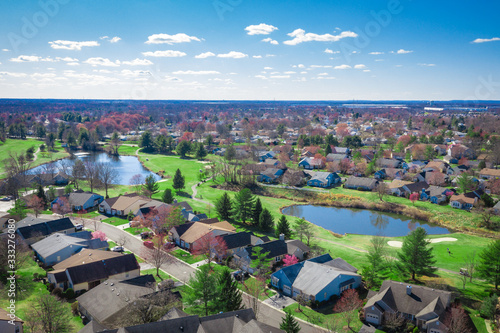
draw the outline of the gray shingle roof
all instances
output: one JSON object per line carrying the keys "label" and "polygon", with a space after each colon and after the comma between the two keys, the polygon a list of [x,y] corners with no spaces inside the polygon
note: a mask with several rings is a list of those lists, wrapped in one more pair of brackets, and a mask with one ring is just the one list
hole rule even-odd
{"label": "gray shingle roof", "polygon": [[86,231],[76,233],[68,234],[56,233],[31,245],[34,251],[44,258],[56,253],[69,246],[74,246],[75,250],[74,253],[79,251],[82,248],[104,248],[108,246],[108,243],[99,239],[92,240],[92,236],[90,232]]}
{"label": "gray shingle roof", "polygon": [[41,236],[46,236],[51,234],[57,232],[74,228],[73,224],[69,218],[61,218],[61,219],[46,221],[48,220],[44,220],[37,222],[35,221],[33,224],[26,226],[18,228],[18,233],[20,233],[24,239],[28,239],[32,237],[36,234],[41,234]]}

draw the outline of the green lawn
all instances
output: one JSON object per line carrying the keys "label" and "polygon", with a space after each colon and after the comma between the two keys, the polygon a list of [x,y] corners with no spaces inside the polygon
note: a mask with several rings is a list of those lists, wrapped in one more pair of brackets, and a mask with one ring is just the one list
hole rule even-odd
{"label": "green lawn", "polygon": [[[285,308],[285,311],[290,311],[292,315],[303,320],[322,327],[327,327],[329,320],[333,320],[334,316],[338,318],[342,324],[342,326],[347,326],[340,314],[325,314],[315,311],[310,308],[301,306],[301,311],[297,312],[299,304],[295,303]],[[363,324],[360,320],[355,320],[351,323],[351,327],[353,330],[353,332],[357,332],[361,328]]]}
{"label": "green lawn", "polygon": [[116,217],[112,217],[104,219],[103,218],[102,222],[110,224],[114,226],[118,226],[120,225],[127,224],[129,223],[128,219],[124,219]]}
{"label": "green lawn", "polygon": [[177,258],[189,264],[193,264],[198,262],[204,260],[204,256],[198,255],[199,256],[194,256],[190,253],[187,251],[180,249],[176,249],[170,252],[170,254],[171,254]]}
{"label": "green lawn", "polygon": [[159,274],[160,276],[159,278],[156,274],[156,268],[152,268],[152,269],[143,270],[141,271],[141,275],[145,275],[150,274],[154,276],[156,281],[159,282],[160,282],[167,279],[171,279],[175,281],[179,281],[173,277],[169,275],[161,270],[159,270]]}
{"label": "green lawn", "polygon": [[[21,139],[7,139],[4,143],[0,144],[0,155],[2,160],[8,157],[10,153],[25,153],[29,147],[34,146],[36,151],[41,144],[44,144],[44,142],[39,140],[31,139],[19,140]],[[36,166],[69,156],[69,155],[61,146],[59,142],[56,142],[55,146],[54,151],[47,152],[43,153],[38,153],[37,158],[34,162],[31,162],[32,167]],[[0,178],[5,178],[5,163],[0,163]]]}
{"label": "green lawn", "polygon": [[[255,284],[257,280],[255,278],[251,277],[246,280],[245,281],[245,286],[243,283],[239,282],[237,285],[238,289],[239,289],[247,293],[250,293],[247,287],[245,287],[249,286],[250,290],[254,284]],[[259,296],[259,300],[263,301],[275,295],[276,291],[267,288],[263,290],[262,291]]]}
{"label": "green lawn", "polygon": [[123,229],[123,230],[133,235],[138,235],[143,232],[150,231],[150,229],[148,228],[142,227],[130,227]]}
{"label": "green lawn", "polygon": [[[212,262],[210,265],[212,271],[219,273],[223,271],[224,270],[229,269],[230,272],[236,271],[235,270],[223,265],[218,265],[220,264],[214,263]],[[208,264],[204,264],[206,265],[201,265],[199,268],[201,269],[203,267],[208,266]]]}

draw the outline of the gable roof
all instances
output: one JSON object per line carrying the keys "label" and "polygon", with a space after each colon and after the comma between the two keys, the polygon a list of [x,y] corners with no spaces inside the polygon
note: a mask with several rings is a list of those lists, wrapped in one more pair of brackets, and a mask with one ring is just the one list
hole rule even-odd
{"label": "gable roof", "polygon": [[92,239],[92,235],[88,230],[76,233],[68,234],[56,233],[31,245],[32,249],[37,252],[40,256],[45,258],[62,250],[68,247],[74,247],[75,253],[82,247],[94,249],[103,248],[108,248],[108,242],[97,239]]}
{"label": "gable roof", "polygon": [[125,308],[135,300],[140,297],[151,294],[155,292],[155,288],[151,287],[156,285],[153,275],[144,275],[126,280],[109,279],[88,291],[77,298],[80,306],[84,307],[86,311],[90,314],[93,319],[102,324],[109,318]]}
{"label": "gable roof", "polygon": [[249,232],[240,232],[236,233],[223,235],[221,236],[222,238],[225,242],[228,250],[237,248],[241,247],[245,247],[252,244],[252,239],[253,233]]}
{"label": "gable roof", "polygon": [[[364,308],[374,305],[381,300],[394,311],[396,311],[421,317],[434,311],[438,317],[452,301],[452,293],[446,291],[415,285],[404,284],[386,279],[383,283],[378,294],[369,299]],[[411,295],[407,295],[407,287],[411,286]]]}
{"label": "gable roof", "polygon": [[321,182],[321,183],[325,183],[328,182],[328,179],[326,179],[330,176],[334,177],[334,174],[330,172],[319,172],[319,171],[314,174],[314,175],[310,180],[310,181],[317,180]]}
{"label": "gable roof", "polygon": [[228,233],[232,233],[236,230],[233,226],[226,221],[219,222],[210,224],[206,224],[198,222],[195,222],[189,226],[189,228],[183,233],[181,237],[183,241],[190,244],[201,238],[201,237],[215,229],[216,230],[224,231]]}
{"label": "gable roof", "polygon": [[371,188],[375,188],[378,182],[376,179],[372,178],[350,176],[345,183],[345,185],[350,186],[359,187],[361,186]]}
{"label": "gable roof", "polygon": [[417,182],[408,184],[404,186],[404,187],[408,189],[408,191],[412,193],[415,192],[421,192],[422,189],[426,189],[430,186],[427,182],[423,181],[421,182]]}
{"label": "gable roof", "polygon": [[[12,320],[9,315],[11,314],[2,308],[0,308],[0,321],[8,321]],[[23,323],[23,321],[19,318],[16,315],[14,321]]]}
{"label": "gable roof", "polygon": [[100,197],[103,198],[101,195],[89,192],[74,192],[69,194],[68,200],[71,206],[78,206],[82,205],[95,196],[98,198]]}
{"label": "gable roof", "polygon": [[46,221],[48,220],[43,220],[27,226],[21,227],[17,229],[18,233],[25,239],[29,239],[37,234],[41,234],[41,236],[46,236],[51,234],[57,232],[74,228],[74,226],[70,219],[66,217],[61,219]]}
{"label": "gable roof", "polygon": [[97,250],[83,249],[83,250],[67,259],[53,266],[54,270],[53,272],[62,271],[69,267],[80,265],[82,265],[86,263],[100,261],[122,256],[122,254],[117,252],[109,251]]}

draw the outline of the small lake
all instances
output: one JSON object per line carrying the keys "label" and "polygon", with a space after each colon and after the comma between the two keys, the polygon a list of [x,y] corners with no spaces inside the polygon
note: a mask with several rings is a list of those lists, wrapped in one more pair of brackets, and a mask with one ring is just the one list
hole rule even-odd
{"label": "small lake", "polygon": [[[78,153],[72,156],[62,160],[54,162],[53,165],[59,170],[61,161],[67,160],[70,161],[72,165],[76,159],[80,159],[85,162],[88,161],[96,163],[100,162],[109,163],[119,172],[120,178],[114,183],[117,185],[129,185],[130,179],[137,174],[141,174],[144,179],[149,175],[153,175],[156,180],[161,180],[160,176],[151,172],[144,167],[142,165],[136,156],[112,156],[102,152],[91,152],[87,153]],[[29,170],[30,175],[31,174],[43,173],[46,167],[42,165]]]}
{"label": "small lake", "polygon": [[411,231],[419,227],[424,228],[428,234],[447,234],[451,232],[448,229],[400,215],[384,213],[369,210],[331,207],[308,205],[295,205],[282,209],[283,214],[289,215],[305,219],[312,223],[339,234],[346,234],[344,233],[394,237],[401,236],[405,236]]}

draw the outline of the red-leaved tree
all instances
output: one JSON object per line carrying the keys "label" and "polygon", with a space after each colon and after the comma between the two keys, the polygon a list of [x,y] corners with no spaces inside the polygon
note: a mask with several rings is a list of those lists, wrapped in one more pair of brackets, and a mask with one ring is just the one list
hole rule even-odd
{"label": "red-leaved tree", "polygon": [[102,241],[107,241],[107,237],[105,233],[101,231],[95,231],[93,232],[92,233],[92,239],[100,239]]}
{"label": "red-leaved tree", "polygon": [[472,331],[470,325],[470,321],[467,315],[462,307],[456,305],[448,309],[445,315],[445,318],[443,322],[448,329],[447,333],[471,333]]}
{"label": "red-leaved tree", "polygon": [[62,217],[72,211],[72,209],[67,198],[65,197],[58,197],[55,203],[53,203],[52,208],[53,212],[62,216]]}
{"label": "red-leaved tree", "polygon": [[419,198],[419,194],[417,192],[413,192],[415,193],[410,194],[409,199],[414,205],[415,203],[418,199]]}
{"label": "red-leaved tree", "polygon": [[27,207],[31,208],[34,212],[36,217],[38,217],[38,216],[44,209],[45,208],[43,200],[39,197],[35,195],[31,195],[27,201]]}
{"label": "red-leaved tree", "polygon": [[350,324],[356,319],[357,315],[357,311],[363,304],[362,300],[359,297],[358,292],[354,289],[348,289],[342,293],[341,298],[337,302],[334,307],[334,312],[339,313],[344,319],[347,324],[348,328],[351,329]]}
{"label": "red-leaved tree", "polygon": [[202,255],[207,259],[209,267],[212,260],[222,260],[226,256],[227,248],[226,243],[221,236],[215,236],[212,231],[203,236],[194,243],[192,247],[192,253],[195,255]]}
{"label": "red-leaved tree", "polygon": [[283,259],[284,265],[282,266],[290,266],[298,263],[299,262],[298,258],[294,255],[285,255]]}

